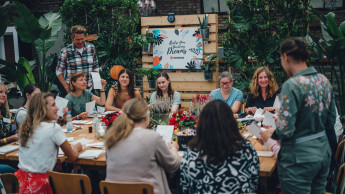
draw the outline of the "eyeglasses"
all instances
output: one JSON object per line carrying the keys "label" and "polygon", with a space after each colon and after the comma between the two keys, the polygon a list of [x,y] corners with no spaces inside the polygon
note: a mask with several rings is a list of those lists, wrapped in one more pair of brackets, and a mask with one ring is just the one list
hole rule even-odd
{"label": "eyeglasses", "polygon": [[219,83],[223,86],[228,85],[232,82],[221,82]]}

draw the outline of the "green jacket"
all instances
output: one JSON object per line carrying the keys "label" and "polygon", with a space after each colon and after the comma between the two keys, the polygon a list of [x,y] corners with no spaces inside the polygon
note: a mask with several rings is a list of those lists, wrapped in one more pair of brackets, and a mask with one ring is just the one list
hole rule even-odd
{"label": "green jacket", "polygon": [[316,71],[314,67],[309,67],[298,72],[283,84],[280,96],[282,104],[277,124],[276,134],[281,141],[281,152],[279,156],[283,155],[281,159],[287,159],[297,163],[310,162],[315,162],[320,160],[324,157],[326,152],[330,156],[330,149],[326,135],[310,140],[296,143],[296,139],[298,139],[329,130],[334,130],[334,127],[336,115],[332,86],[326,77]]}

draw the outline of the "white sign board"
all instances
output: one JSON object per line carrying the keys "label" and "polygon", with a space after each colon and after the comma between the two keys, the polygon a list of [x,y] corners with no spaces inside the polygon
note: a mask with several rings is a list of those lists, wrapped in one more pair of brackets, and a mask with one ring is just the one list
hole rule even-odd
{"label": "white sign board", "polygon": [[153,37],[155,41],[153,48],[153,68],[158,69],[201,69],[202,65],[203,51],[203,41],[201,37],[200,33],[198,29],[169,29],[165,30],[159,29],[153,29]]}

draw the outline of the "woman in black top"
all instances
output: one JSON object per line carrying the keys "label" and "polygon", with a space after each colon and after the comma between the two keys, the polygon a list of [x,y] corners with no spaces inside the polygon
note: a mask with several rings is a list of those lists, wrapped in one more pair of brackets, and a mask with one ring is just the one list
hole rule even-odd
{"label": "woman in black top", "polygon": [[250,85],[250,90],[251,92],[248,96],[245,112],[248,114],[255,114],[256,110],[259,108],[263,109],[264,111],[268,111],[272,112],[275,111],[273,107],[274,102],[277,94],[279,93],[278,86],[274,78],[274,76],[272,72],[266,67],[261,67],[256,70],[254,74]]}

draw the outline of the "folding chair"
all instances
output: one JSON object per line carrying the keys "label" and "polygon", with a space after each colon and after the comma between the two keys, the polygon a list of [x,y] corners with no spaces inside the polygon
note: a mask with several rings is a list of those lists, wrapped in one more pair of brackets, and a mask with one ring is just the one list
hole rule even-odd
{"label": "folding chair", "polygon": [[338,145],[335,156],[335,161],[339,164],[343,164],[344,162],[344,152],[345,140],[342,140],[342,141],[338,143]]}
{"label": "folding chair", "polygon": [[[18,193],[19,191],[19,183],[17,177],[12,173],[8,173],[4,174],[0,174],[0,184],[2,184],[6,193]],[[1,188],[1,193],[3,193],[3,191]]]}
{"label": "folding chair", "polygon": [[104,194],[124,194],[122,193],[131,194],[154,194],[153,184],[142,182],[113,182],[101,181],[100,184],[101,193]]}
{"label": "folding chair", "polygon": [[344,185],[345,169],[345,164],[344,164],[342,165],[341,165],[338,171],[336,182],[336,194],[341,194],[339,193],[343,194],[344,192],[345,183]]}
{"label": "folding chair", "polygon": [[50,185],[54,194],[65,194],[70,193],[79,194],[91,194],[92,190],[91,186],[91,182],[88,176],[82,174],[78,174],[62,173],[51,171],[47,171],[47,175],[49,180]]}

